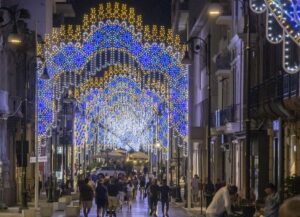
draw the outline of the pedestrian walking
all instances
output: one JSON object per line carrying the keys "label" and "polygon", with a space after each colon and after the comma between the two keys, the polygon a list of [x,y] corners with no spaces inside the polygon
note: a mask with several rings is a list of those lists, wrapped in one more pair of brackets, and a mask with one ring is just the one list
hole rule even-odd
{"label": "pedestrian walking", "polygon": [[49,200],[49,195],[50,197],[49,193],[51,193],[50,190],[51,181],[51,177],[49,176],[46,181],[44,185],[45,185],[46,196]]}
{"label": "pedestrian walking", "polygon": [[107,205],[108,199],[108,194],[107,189],[104,185],[104,183],[103,179],[100,179],[98,182],[95,192],[96,192],[95,198],[95,202],[97,206],[97,217],[104,217],[105,211],[105,209]]}
{"label": "pedestrian walking", "polygon": [[159,195],[160,189],[157,183],[157,181],[155,178],[152,183],[149,187],[149,191],[150,205],[150,215],[154,214],[154,216],[157,216],[157,206]]}
{"label": "pedestrian walking", "polygon": [[128,206],[128,210],[131,211],[133,196],[134,198],[134,186],[130,180],[127,185],[127,192]]}
{"label": "pedestrian walking", "polygon": [[108,186],[108,209],[107,209],[110,216],[115,215],[117,207],[118,207],[118,198],[119,186],[114,178],[112,177],[110,180],[110,184]]}
{"label": "pedestrian walking", "polygon": [[163,180],[163,183],[161,187],[160,186],[161,199],[162,211],[163,217],[166,216],[168,217],[169,216],[168,213],[169,209],[170,195],[170,188],[167,184],[167,181],[165,180]]}
{"label": "pedestrian walking", "polygon": [[118,195],[120,206],[120,210],[122,210],[124,202],[125,202],[125,198],[127,190],[127,184],[121,177],[119,180],[119,191]]}
{"label": "pedestrian walking", "polygon": [[279,195],[274,184],[270,183],[266,186],[265,190],[265,194],[266,192],[267,196],[265,200],[264,216],[267,217],[278,217],[279,212],[279,208],[280,200]]}
{"label": "pedestrian walking", "polygon": [[140,179],[139,185],[140,195],[140,199],[143,199],[144,197],[144,193],[146,182],[145,184],[146,180],[145,182],[145,176],[141,176]]}
{"label": "pedestrian walking", "polygon": [[194,202],[198,202],[199,190],[199,179],[197,175],[194,175],[193,179],[192,180],[192,190],[193,188],[192,192],[193,196],[193,200]]}
{"label": "pedestrian walking", "polygon": [[80,196],[82,204],[83,209],[84,217],[88,217],[88,215],[92,207],[93,198],[94,194],[94,192],[92,188],[88,183],[89,183],[89,179],[87,178],[86,178],[80,188]]}
{"label": "pedestrian walking", "polygon": [[136,197],[138,188],[138,180],[136,176],[135,175],[132,181],[133,187],[133,198],[135,201]]}

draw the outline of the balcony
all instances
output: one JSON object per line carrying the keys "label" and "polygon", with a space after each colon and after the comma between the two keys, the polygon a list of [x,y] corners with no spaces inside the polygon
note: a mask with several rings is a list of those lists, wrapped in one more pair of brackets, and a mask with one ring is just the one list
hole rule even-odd
{"label": "balcony", "polygon": [[297,73],[295,74],[284,74],[283,77],[283,98],[286,99],[298,96],[299,92],[299,74]]}
{"label": "balcony", "polygon": [[299,88],[299,75],[298,73],[296,74],[285,74],[283,77],[283,102],[284,106],[292,112],[294,116],[299,116],[300,108]]}
{"label": "balcony", "polygon": [[214,59],[215,59],[216,67],[217,67],[216,76],[225,77],[229,77],[229,76],[231,72],[231,56],[229,50],[225,49],[227,50],[221,52],[217,55],[216,55]]}
{"label": "balcony", "polygon": [[[299,91],[299,75],[297,74],[292,75],[288,74],[284,74],[282,75],[278,75],[266,80],[262,83],[251,88],[249,97],[250,106],[249,108],[251,117],[263,117],[276,118],[280,117],[285,118],[291,116],[291,110],[292,112],[295,106],[299,109],[300,102],[298,97]],[[299,100],[297,106],[294,104]]]}
{"label": "balcony", "polygon": [[214,123],[212,126],[215,127],[217,132],[227,133],[231,133],[238,132],[240,129],[240,125],[237,121],[239,115],[239,108],[238,110],[239,105],[232,105],[216,111],[213,117]]}

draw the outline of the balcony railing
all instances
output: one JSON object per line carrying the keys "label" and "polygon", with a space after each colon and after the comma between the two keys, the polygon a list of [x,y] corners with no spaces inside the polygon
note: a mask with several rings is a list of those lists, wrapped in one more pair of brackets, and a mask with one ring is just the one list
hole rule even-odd
{"label": "balcony railing", "polygon": [[231,58],[230,53],[227,49],[226,51],[224,51],[218,54],[216,58],[216,64],[217,70],[230,70],[231,68]]}
{"label": "balcony railing", "polygon": [[234,122],[235,120],[235,106],[231,105],[231,106],[226,107],[220,110],[217,110],[215,113],[215,127],[218,128],[219,128],[226,125],[226,123],[230,122]]}
{"label": "balcony railing", "polygon": [[279,102],[285,99],[300,95],[299,94],[299,77],[298,73],[296,74],[286,74],[275,76],[267,80],[266,80],[262,83],[251,88],[250,93],[249,99],[250,101],[250,109],[254,112],[253,114],[257,112],[258,107],[263,104],[267,104],[275,101]]}
{"label": "balcony railing", "polygon": [[262,102],[267,103],[271,101],[283,99],[283,75],[279,75],[271,78],[260,84],[250,89],[250,107],[256,106]]}
{"label": "balcony railing", "polygon": [[299,74],[297,73],[295,74],[284,74],[283,77],[283,97],[286,98],[290,98],[296,96],[298,96],[299,92]]}

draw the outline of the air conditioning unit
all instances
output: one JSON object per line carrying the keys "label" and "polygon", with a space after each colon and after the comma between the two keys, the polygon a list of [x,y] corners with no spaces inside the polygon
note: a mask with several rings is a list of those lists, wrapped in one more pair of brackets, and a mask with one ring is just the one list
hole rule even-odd
{"label": "air conditioning unit", "polygon": [[7,114],[9,113],[8,98],[8,92],[3,90],[0,90],[0,114]]}

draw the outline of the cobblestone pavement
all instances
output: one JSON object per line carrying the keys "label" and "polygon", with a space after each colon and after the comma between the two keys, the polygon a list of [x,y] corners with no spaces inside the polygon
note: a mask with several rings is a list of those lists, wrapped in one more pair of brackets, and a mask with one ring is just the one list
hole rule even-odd
{"label": "cobblestone pavement", "polygon": [[[128,206],[124,205],[122,209],[117,212],[117,217],[142,217],[151,216],[149,215],[147,199],[144,200],[138,199],[137,200],[133,202],[131,211],[128,210]],[[181,208],[180,207],[171,205],[170,207],[169,216],[172,217],[191,217],[194,216],[189,214]],[[96,217],[96,205],[94,204],[92,209],[89,215],[89,217]],[[54,216],[52,217],[64,217],[64,213],[62,212],[56,212]],[[162,217],[161,207],[159,201],[158,210],[158,217]],[[80,217],[84,217],[82,211]]]}

